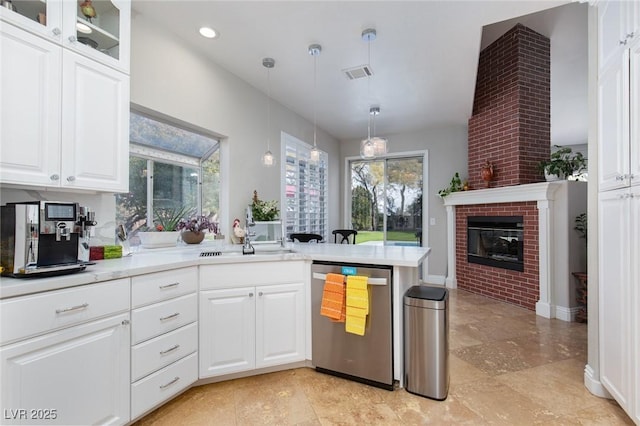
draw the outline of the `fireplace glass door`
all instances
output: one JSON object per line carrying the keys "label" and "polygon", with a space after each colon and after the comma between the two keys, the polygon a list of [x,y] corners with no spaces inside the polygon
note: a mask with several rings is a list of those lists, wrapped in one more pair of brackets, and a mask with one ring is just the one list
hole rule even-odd
{"label": "fireplace glass door", "polygon": [[468,237],[467,241],[468,251],[468,262],[518,271],[524,271],[523,254],[523,216],[511,216],[507,217],[499,216],[474,216],[467,218]]}

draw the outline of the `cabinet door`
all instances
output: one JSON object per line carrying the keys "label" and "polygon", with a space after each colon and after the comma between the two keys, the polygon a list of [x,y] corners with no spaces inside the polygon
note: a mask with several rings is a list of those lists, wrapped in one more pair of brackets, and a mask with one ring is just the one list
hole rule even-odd
{"label": "cabinet door", "polygon": [[61,181],[62,187],[119,192],[128,192],[129,85],[129,77],[124,74],[72,52],[64,51],[63,56],[63,101],[62,120]]}
{"label": "cabinet door", "polygon": [[629,56],[629,51],[625,50],[620,56],[619,61],[611,64],[599,78],[598,85],[598,112],[599,118],[598,122],[599,178],[599,191],[605,191],[629,185]]}
{"label": "cabinet door", "polygon": [[23,0],[13,0],[12,3],[16,10],[11,10],[5,7],[0,7],[0,19],[55,42],[59,43],[62,36],[62,4],[60,0],[41,0],[37,1]]}
{"label": "cabinet door", "polygon": [[604,69],[609,65],[611,61],[616,61],[625,46],[626,36],[626,20],[623,2],[615,0],[602,2],[598,4],[598,62],[600,70]]}
{"label": "cabinet door", "polygon": [[640,360],[640,263],[638,260],[640,257],[640,186],[631,188],[630,209],[630,225],[631,223],[629,259],[631,259],[630,266],[631,267],[629,284],[633,309],[632,308],[631,331],[631,344],[632,346],[631,359],[636,361],[632,363],[632,369],[629,376],[634,378],[633,390],[634,396],[632,399],[634,406],[629,412],[630,416],[636,424],[640,425],[640,365],[637,360]]}
{"label": "cabinet door", "polygon": [[107,0],[93,1],[92,6],[95,13],[94,17],[86,16],[79,4],[83,1],[73,0],[63,0],[63,35],[62,40],[64,47],[120,70],[129,74],[130,64],[130,38],[131,4],[130,0]]}
{"label": "cabinet door", "polygon": [[255,290],[252,286],[243,288],[203,291],[200,295],[200,328],[199,337],[200,374],[201,378],[214,376],[253,369],[255,365]]}
{"label": "cabinet door", "polygon": [[128,314],[115,316],[62,330],[0,348],[2,375],[2,404],[3,419],[8,420],[13,424],[123,424],[129,421],[130,376],[129,372],[130,352]]}
{"label": "cabinet door", "polygon": [[630,225],[629,216],[629,189],[599,193],[599,286],[600,372],[601,382],[623,409],[629,411],[632,366],[631,357],[632,324],[630,291],[631,285],[630,279],[629,234]]}
{"label": "cabinet door", "polygon": [[29,184],[52,186],[59,186],[60,115],[61,89],[60,89],[62,49],[52,43],[9,25],[2,25],[0,29],[1,33],[0,66],[1,93],[0,142],[2,154],[0,158],[0,180],[4,183]]}
{"label": "cabinet door", "polygon": [[[640,185],[640,33],[631,47],[630,52],[630,173],[631,177],[630,181],[631,185]],[[636,8],[640,11],[640,5],[636,4]]]}
{"label": "cabinet door", "polygon": [[256,364],[257,368],[304,360],[305,356],[304,333],[305,328],[304,287],[303,283],[266,286],[256,288],[258,296],[256,300]]}

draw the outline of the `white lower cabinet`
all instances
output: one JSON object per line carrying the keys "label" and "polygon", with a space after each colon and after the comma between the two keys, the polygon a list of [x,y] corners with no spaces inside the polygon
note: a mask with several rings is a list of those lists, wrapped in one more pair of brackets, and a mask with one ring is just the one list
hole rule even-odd
{"label": "white lower cabinet", "polygon": [[133,277],[131,291],[132,295],[131,370],[131,418],[135,419],[176,395],[193,384],[198,378],[198,338],[197,267],[191,267]]}
{"label": "white lower cabinet", "polygon": [[129,411],[129,365],[130,361],[129,344],[130,335],[129,312],[63,329],[6,346],[0,349],[2,380],[2,424],[125,424],[130,420]]}
{"label": "white lower cabinet", "polygon": [[230,287],[232,282],[240,281],[233,272],[237,265],[202,266],[200,270],[200,357],[200,379],[305,360],[305,289],[303,275],[303,261],[283,263],[265,263],[245,264],[239,272],[248,277],[240,282],[256,284],[260,280],[264,285],[209,289],[213,287]]}

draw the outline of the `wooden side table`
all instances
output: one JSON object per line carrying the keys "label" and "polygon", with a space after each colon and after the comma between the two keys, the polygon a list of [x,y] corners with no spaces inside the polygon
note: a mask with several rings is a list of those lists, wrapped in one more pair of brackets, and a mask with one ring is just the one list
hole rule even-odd
{"label": "wooden side table", "polygon": [[576,290],[576,298],[577,302],[584,306],[576,314],[576,321],[586,323],[588,315],[587,312],[587,273],[581,272],[575,272],[571,274],[577,279],[578,283]]}

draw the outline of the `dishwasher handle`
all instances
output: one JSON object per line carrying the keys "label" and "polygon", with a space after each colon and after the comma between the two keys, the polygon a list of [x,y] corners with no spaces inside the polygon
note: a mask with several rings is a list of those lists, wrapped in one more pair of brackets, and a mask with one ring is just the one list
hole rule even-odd
{"label": "dishwasher handle", "polygon": [[[383,286],[388,284],[388,280],[385,278],[375,278],[367,277],[367,284],[370,285],[374,285]],[[326,280],[326,274],[314,272],[312,274],[312,278],[324,281]]]}

